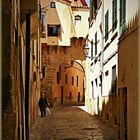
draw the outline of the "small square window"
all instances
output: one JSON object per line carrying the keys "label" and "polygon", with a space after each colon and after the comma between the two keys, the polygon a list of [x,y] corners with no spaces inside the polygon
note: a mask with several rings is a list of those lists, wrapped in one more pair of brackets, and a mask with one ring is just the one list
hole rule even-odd
{"label": "small square window", "polygon": [[60,36],[60,25],[48,25],[48,36]]}

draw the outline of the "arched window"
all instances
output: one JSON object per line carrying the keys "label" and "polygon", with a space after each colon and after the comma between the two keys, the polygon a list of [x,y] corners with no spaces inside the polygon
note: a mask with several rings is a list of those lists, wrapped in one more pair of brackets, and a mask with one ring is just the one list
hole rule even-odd
{"label": "arched window", "polygon": [[81,23],[81,16],[80,15],[76,15],[75,18],[75,25],[77,25]]}

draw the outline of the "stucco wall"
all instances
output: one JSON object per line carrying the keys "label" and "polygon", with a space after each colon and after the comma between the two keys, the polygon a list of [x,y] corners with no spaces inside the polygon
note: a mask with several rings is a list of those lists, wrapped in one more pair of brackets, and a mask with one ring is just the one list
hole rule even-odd
{"label": "stucco wall", "polygon": [[[63,87],[63,103],[64,103],[68,104],[66,103],[78,102],[78,92],[80,92],[80,101],[83,101],[83,86],[84,76],[84,72],[80,65],[75,63],[74,64],[72,67],[68,68],[65,69],[65,65],[61,65],[61,79],[59,84],[56,83],[57,80],[56,81],[55,79],[55,83],[53,87],[54,91],[55,104],[60,104],[61,102],[61,96],[62,98],[61,91],[61,87]],[[72,85],[72,75],[74,78],[74,85]],[[67,84],[65,81],[65,77],[67,73]],[[78,77],[78,87],[77,84],[77,75]],[[71,100],[70,97],[70,92],[71,94]],[[56,80],[57,78],[57,77],[56,75]]]}
{"label": "stucco wall", "polygon": [[125,40],[122,40],[119,45],[119,79],[118,84],[119,88],[125,87],[126,86],[128,90],[127,95],[127,100],[128,104],[127,108],[128,112],[128,138],[129,140],[134,139],[138,140],[138,29],[136,29],[133,33],[129,34]]}
{"label": "stucco wall", "polygon": [[[41,2],[41,6],[44,7],[46,6],[47,8],[45,15],[47,26],[46,24],[46,35],[47,35],[48,29],[47,25],[49,24],[50,25],[60,25],[60,35],[58,36],[47,36],[47,38],[46,38],[48,45],[53,45],[66,46],[70,46],[70,38],[73,37],[86,37],[88,29],[88,8],[83,8],[77,9],[79,8],[74,8],[74,11],[71,7],[70,2],[66,1],[62,1],[58,2],[58,1],[55,2],[56,6],[56,8],[51,8],[50,5],[51,0],[50,0],[46,2],[45,1]],[[81,21],[80,25],[76,26],[75,27],[75,23],[74,16],[76,14],[77,14],[81,16]]]}
{"label": "stucco wall", "polygon": [[[88,21],[89,15],[89,11],[88,13],[89,9],[87,8],[78,8],[80,9],[76,8],[72,8],[73,12],[73,18],[74,28],[75,26],[76,37],[84,37],[85,38],[88,32],[88,27],[89,29],[88,23],[89,25]],[[77,15],[81,16],[81,21],[80,21],[76,24],[75,20],[75,16],[77,16]]]}

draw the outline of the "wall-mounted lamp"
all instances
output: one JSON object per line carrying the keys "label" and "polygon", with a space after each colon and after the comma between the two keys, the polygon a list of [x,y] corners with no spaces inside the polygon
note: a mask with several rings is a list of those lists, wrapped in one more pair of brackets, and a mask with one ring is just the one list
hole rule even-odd
{"label": "wall-mounted lamp", "polygon": [[89,51],[89,47],[86,45],[84,49],[84,53],[87,58],[92,59],[96,59],[93,61],[97,61],[97,58],[99,57],[93,56],[95,57],[89,56],[88,55]]}
{"label": "wall-mounted lamp", "polygon": [[51,1],[53,2],[50,2],[50,4],[46,6],[41,8],[41,10],[46,10],[44,11],[48,10],[48,7],[53,8],[57,7],[56,6],[56,5],[55,1]]}
{"label": "wall-mounted lamp", "polygon": [[89,50],[89,48],[86,44],[85,48],[82,49],[84,49],[84,53],[86,57],[90,59],[94,59],[94,60],[96,63],[98,59],[99,62],[101,60],[97,58],[99,57],[97,56],[92,57],[94,56],[88,56]]}

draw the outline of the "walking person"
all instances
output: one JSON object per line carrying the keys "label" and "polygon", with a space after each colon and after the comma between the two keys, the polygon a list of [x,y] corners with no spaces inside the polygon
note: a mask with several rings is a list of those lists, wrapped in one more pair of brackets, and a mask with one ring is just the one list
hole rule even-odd
{"label": "walking person", "polygon": [[41,115],[41,117],[45,117],[46,115],[46,108],[48,104],[46,98],[45,94],[41,92],[41,96],[38,103],[40,109]]}

